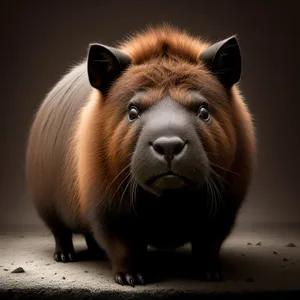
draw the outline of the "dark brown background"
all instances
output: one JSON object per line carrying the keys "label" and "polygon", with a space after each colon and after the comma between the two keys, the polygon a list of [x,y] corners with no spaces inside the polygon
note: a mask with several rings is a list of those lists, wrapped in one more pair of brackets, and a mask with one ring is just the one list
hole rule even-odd
{"label": "dark brown background", "polygon": [[53,1],[1,1],[0,49],[1,53],[0,128],[1,136],[0,157],[0,226],[7,224],[41,224],[26,194],[24,175],[24,163],[25,145],[29,126],[36,108],[48,91],[68,68],[84,57],[89,43],[98,42],[113,45],[131,32],[142,29],[148,24],[155,24],[165,21],[189,30],[196,35],[201,34],[211,40],[217,40],[233,34],[238,34],[243,56],[243,70],[241,88],[255,117],[259,147],[258,168],[247,200],[240,215],[240,222],[300,222],[299,175],[299,107],[299,45],[299,10],[295,1],[244,1],[238,0],[214,1]]}

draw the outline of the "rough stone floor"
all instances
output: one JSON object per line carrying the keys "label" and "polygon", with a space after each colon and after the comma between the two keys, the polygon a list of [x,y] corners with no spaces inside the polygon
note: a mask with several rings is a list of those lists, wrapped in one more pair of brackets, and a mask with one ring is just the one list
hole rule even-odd
{"label": "rough stone floor", "polygon": [[[300,299],[300,225],[288,226],[280,224],[248,226],[238,226],[222,247],[221,256],[225,275],[224,282],[204,282],[190,278],[186,269],[187,262],[190,257],[188,246],[173,252],[164,252],[150,251],[148,257],[149,265],[157,276],[156,281],[144,286],[129,287],[116,285],[110,273],[110,267],[108,261],[85,260],[86,246],[81,236],[74,236],[74,244],[76,251],[80,253],[82,261],[67,264],[54,262],[52,258],[54,243],[52,236],[43,229],[36,230],[23,228],[2,229],[0,233],[0,299],[150,299],[216,299],[220,298],[231,299],[253,299],[259,296],[269,299]],[[11,273],[18,267],[24,268],[24,273]]]}

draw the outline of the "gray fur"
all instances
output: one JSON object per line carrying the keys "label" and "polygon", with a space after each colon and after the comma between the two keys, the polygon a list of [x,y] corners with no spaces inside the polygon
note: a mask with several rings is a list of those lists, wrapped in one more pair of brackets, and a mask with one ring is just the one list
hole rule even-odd
{"label": "gray fur", "polygon": [[[74,129],[74,122],[80,110],[85,104],[92,89],[89,83],[87,74],[86,63],[84,62],[75,67],[58,82],[48,94],[38,110],[31,128],[29,136],[27,154],[27,178],[30,190],[30,195],[34,203],[39,202],[37,208],[40,215],[49,222],[53,221],[46,216],[50,216],[50,211],[55,210],[58,216],[67,227],[76,231],[80,220],[73,220],[77,215],[70,211],[70,206],[68,201],[72,199],[71,187],[63,187],[62,183],[64,170],[69,167],[66,163],[66,152],[68,148],[70,138]],[[67,177],[72,175],[67,171]]]}

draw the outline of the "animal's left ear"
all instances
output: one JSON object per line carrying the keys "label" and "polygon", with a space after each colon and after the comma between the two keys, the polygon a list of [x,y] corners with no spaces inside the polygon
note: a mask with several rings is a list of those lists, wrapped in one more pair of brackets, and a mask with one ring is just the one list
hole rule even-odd
{"label": "animal's left ear", "polygon": [[217,76],[226,89],[230,89],[233,85],[239,81],[241,74],[241,57],[240,48],[236,36],[233,36],[218,42],[210,46],[200,55],[199,59],[208,67],[211,72]]}
{"label": "animal's left ear", "polygon": [[89,48],[88,55],[87,64],[88,72],[88,76],[90,84],[95,88],[99,90],[104,94],[107,92],[111,85],[121,74],[125,69],[131,62],[130,57],[121,51],[115,48],[99,44],[91,44]]}

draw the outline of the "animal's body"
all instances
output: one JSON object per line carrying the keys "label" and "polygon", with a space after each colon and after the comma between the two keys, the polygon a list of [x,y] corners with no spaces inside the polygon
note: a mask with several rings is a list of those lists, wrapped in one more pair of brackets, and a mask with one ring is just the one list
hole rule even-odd
{"label": "animal's body", "polygon": [[175,248],[191,242],[196,264],[214,279],[219,277],[219,250],[232,229],[251,182],[255,159],[256,143],[253,122],[248,108],[236,84],[240,78],[241,66],[240,50],[236,38],[232,37],[215,44],[210,44],[171,27],[163,26],[142,33],[132,37],[117,48],[96,44],[90,45],[88,58],[72,69],[58,82],[48,94],[37,111],[30,131],[27,152],[27,177],[30,194],[39,214],[54,235],[56,244],[54,258],[58,261],[71,261],[75,259],[72,238],[73,233],[84,234],[90,249],[104,250],[110,259],[115,280],[122,284],[134,284],[143,283],[143,259],[148,245]]}

